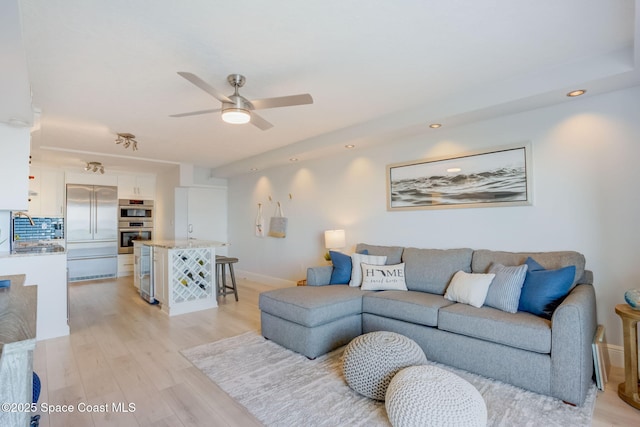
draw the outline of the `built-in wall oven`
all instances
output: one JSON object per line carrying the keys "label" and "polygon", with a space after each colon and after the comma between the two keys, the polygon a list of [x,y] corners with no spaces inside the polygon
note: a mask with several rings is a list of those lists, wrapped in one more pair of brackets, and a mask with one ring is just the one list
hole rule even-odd
{"label": "built-in wall oven", "polygon": [[118,229],[119,243],[118,254],[125,254],[133,253],[133,242],[136,240],[153,240],[153,220],[154,216],[153,207],[153,201],[147,200],[137,200],[119,199],[119,214]]}

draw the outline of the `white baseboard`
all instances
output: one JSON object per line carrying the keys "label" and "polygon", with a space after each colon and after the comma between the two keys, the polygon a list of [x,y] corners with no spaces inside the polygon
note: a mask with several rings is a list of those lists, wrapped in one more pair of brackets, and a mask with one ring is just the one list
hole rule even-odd
{"label": "white baseboard", "polygon": [[258,282],[274,287],[278,288],[296,286],[296,282],[279,278],[258,274],[247,271],[241,270],[236,270],[235,273],[237,277],[242,278],[249,280]]}
{"label": "white baseboard", "polygon": [[624,366],[624,347],[611,344],[606,344],[606,347],[609,358],[609,362],[611,366],[623,368]]}

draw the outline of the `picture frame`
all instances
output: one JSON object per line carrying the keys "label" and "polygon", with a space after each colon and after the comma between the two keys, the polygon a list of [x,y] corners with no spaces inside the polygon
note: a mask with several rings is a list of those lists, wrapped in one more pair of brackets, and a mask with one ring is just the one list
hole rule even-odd
{"label": "picture frame", "polygon": [[449,156],[411,161],[387,165],[386,177],[387,185],[387,211],[394,211],[429,209],[467,208],[532,205],[532,177],[531,144],[526,142]]}

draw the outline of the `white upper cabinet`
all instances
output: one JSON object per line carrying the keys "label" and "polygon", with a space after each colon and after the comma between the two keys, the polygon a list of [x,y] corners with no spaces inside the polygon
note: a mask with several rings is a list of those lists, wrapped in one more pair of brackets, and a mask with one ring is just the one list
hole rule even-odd
{"label": "white upper cabinet", "polygon": [[151,200],[155,200],[156,180],[155,176],[143,175],[138,176],[134,175],[118,175],[118,199],[130,199]]}
{"label": "white upper cabinet", "polygon": [[64,172],[57,170],[44,168],[36,166],[31,166],[29,176],[29,206],[28,211],[31,216],[38,217],[62,217],[64,214],[64,195],[65,185]]}
{"label": "white upper cabinet", "polygon": [[2,184],[0,191],[0,210],[15,210],[13,211],[26,210],[28,207],[28,181],[29,167],[30,133],[28,128],[16,128],[0,123],[0,181]]}

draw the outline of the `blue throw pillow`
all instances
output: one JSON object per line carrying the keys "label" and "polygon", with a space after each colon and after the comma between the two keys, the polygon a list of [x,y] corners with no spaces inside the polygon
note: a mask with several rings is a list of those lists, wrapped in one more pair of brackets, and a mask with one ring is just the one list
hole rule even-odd
{"label": "blue throw pillow", "polygon": [[[349,284],[351,277],[352,267],[352,263],[351,256],[345,254],[341,252],[333,251],[329,251],[330,256],[333,266],[333,268],[329,284]],[[367,249],[361,252],[364,254],[368,254]]]}
{"label": "blue throw pillow", "polygon": [[560,304],[569,292],[572,286],[576,270],[576,266],[570,266],[555,270],[546,270],[541,265],[531,258],[528,258],[526,262],[528,268],[525,280],[522,288],[518,310],[528,312],[547,319],[551,319],[553,312]]}
{"label": "blue throw pillow", "polygon": [[335,251],[329,251],[330,256],[333,264],[333,268],[329,284],[348,284],[350,280],[352,267],[351,256]]}

